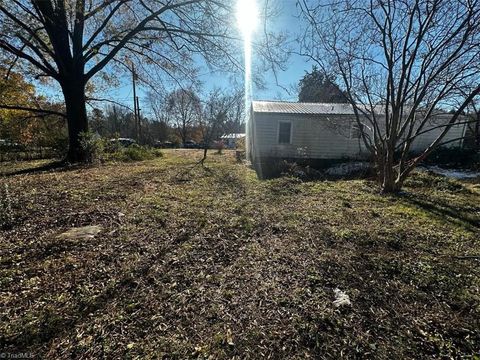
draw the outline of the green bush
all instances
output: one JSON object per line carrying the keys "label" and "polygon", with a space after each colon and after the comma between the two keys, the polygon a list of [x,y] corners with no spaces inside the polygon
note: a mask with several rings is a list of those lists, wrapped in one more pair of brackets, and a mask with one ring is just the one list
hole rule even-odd
{"label": "green bush", "polygon": [[106,161],[110,160],[127,162],[134,161],[138,161],[151,160],[155,158],[163,156],[161,150],[135,144],[126,147],[117,141],[109,141],[98,136],[90,132],[82,133],[80,138],[82,149],[87,154],[87,161],[91,163],[97,161]]}
{"label": "green bush", "polygon": [[112,160],[123,161],[127,162],[132,161],[138,161],[151,160],[158,157],[162,157],[163,153],[159,150],[133,144],[130,147],[122,148],[111,155]]}
{"label": "green bush", "polygon": [[102,160],[102,156],[104,151],[104,140],[96,134],[90,131],[86,132],[82,132],[80,135],[80,144],[86,156],[86,162],[92,163],[99,160]]}
{"label": "green bush", "polygon": [[123,147],[122,146],[119,141],[106,141],[105,147],[104,150],[107,153],[115,153],[121,151]]}

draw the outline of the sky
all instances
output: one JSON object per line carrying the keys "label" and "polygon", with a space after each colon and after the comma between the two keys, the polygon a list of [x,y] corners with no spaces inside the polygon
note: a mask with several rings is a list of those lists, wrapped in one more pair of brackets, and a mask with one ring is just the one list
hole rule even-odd
{"label": "sky", "polygon": [[[254,100],[282,100],[297,101],[297,94],[291,91],[291,87],[297,84],[306,71],[311,69],[312,65],[299,55],[291,55],[288,62],[285,67],[287,71],[281,71],[277,73],[277,80],[271,72],[264,74],[263,78],[266,88],[262,89],[254,87],[252,96]],[[274,0],[279,10],[279,15],[271,20],[268,25],[273,31],[286,31],[292,35],[292,29],[299,29],[301,25],[301,21],[297,18],[296,0]],[[114,100],[133,107],[133,97],[131,79],[126,77],[120,81],[120,85],[107,93]],[[225,88],[227,89],[230,85],[225,74],[219,73],[213,74],[205,70],[204,75],[199,77],[203,84],[203,88],[207,91],[216,87]],[[148,100],[147,98],[148,88],[140,85],[137,89],[141,108],[148,113]],[[291,43],[295,50],[297,44]],[[255,52],[253,56],[255,60]]]}
{"label": "sky", "polygon": [[[266,89],[253,88],[253,100],[284,100],[297,101],[297,93],[291,91],[292,85],[297,85],[299,81],[306,71],[310,70],[312,66],[306,59],[300,56],[291,54],[288,62],[285,67],[287,71],[281,71],[277,73],[277,80],[271,71],[262,77],[266,84]],[[279,10],[279,16],[268,21],[268,27],[275,32],[288,32],[293,37],[292,29],[296,30],[301,28],[301,20],[297,17],[296,0],[274,0],[275,5]],[[207,88],[209,85],[222,83],[223,78],[221,74],[216,77],[206,76],[202,78]],[[292,39],[290,44],[294,50],[298,50],[298,44]],[[228,86],[227,82],[223,81],[224,86]],[[255,62],[255,53],[253,53],[254,60]],[[262,31],[262,29],[257,29],[257,31]]]}
{"label": "sky", "polygon": [[[298,85],[299,80],[304,76],[306,71],[310,71],[313,64],[304,57],[297,55],[291,54],[288,62],[285,67],[286,71],[277,73],[279,85],[277,85],[273,74],[267,74],[266,79],[268,88],[264,91],[256,89],[253,96],[255,100],[265,100],[270,99],[281,100],[298,101],[298,93],[289,93],[283,89]],[[276,19],[272,20],[272,26],[274,30],[285,31],[294,36],[294,31],[302,29],[302,21],[298,17],[298,11],[296,7],[296,0],[274,0],[279,6],[281,11],[280,16]],[[293,40],[291,45],[293,49],[298,51],[299,44]]]}
{"label": "sky", "polygon": [[[265,85],[265,89],[260,89],[254,86],[252,96],[254,100],[280,100],[297,101],[297,92],[291,91],[293,86],[297,85],[305,72],[311,69],[312,65],[299,55],[291,55],[285,67],[286,70],[277,72],[277,79],[271,71],[261,75]],[[268,25],[269,29],[275,32],[287,32],[293,38],[294,34],[291,30],[301,29],[301,20],[297,18],[296,0],[270,0],[278,10],[278,16],[269,20]],[[133,94],[131,76],[125,76],[118,79],[118,84],[98,94],[98,98],[107,98],[124,105],[133,108]],[[218,72],[213,74],[207,69],[203,69],[203,76],[199,76],[203,89],[207,92],[214,88],[220,88],[228,90],[232,86],[229,82],[227,74]],[[139,97],[140,107],[144,115],[151,115],[148,103],[148,96],[149,88],[141,84],[137,84],[137,96]],[[61,94],[55,83],[54,88],[48,86],[42,89],[48,97],[53,98],[58,101],[62,101]],[[95,106],[101,108],[107,103],[96,102]],[[293,49],[298,50],[298,46],[294,41],[290,44]],[[261,26],[255,31],[262,31]],[[256,54],[253,51],[254,62]],[[258,75],[254,73],[253,76]]]}

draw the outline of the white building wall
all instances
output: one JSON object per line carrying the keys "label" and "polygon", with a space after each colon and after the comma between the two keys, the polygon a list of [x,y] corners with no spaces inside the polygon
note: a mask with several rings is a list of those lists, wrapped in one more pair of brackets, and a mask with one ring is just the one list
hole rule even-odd
{"label": "white building wall", "polygon": [[[263,157],[299,158],[326,159],[357,158],[368,155],[361,139],[351,137],[351,125],[356,123],[354,116],[344,115],[313,115],[270,113],[253,113],[252,118],[252,124],[250,140],[252,155],[252,159]],[[431,144],[444,128],[440,128],[428,132],[419,136],[412,146],[412,151],[421,151]],[[291,144],[278,144],[278,122],[291,122],[292,126]],[[462,137],[464,132],[465,125],[455,125],[446,135],[443,142]],[[448,116],[442,115],[436,122],[437,126],[441,120],[444,124],[449,120]],[[450,147],[461,146],[461,139],[446,145]]]}
{"label": "white building wall", "polygon": [[[451,116],[442,114],[433,119],[430,123],[426,128],[428,131],[418,136],[414,141],[412,145],[412,151],[417,152],[423,151],[425,149],[444,131],[444,127],[437,128],[439,125],[443,125],[447,124]],[[441,143],[447,143],[443,146],[448,147],[458,147],[462,146],[463,142],[462,138],[463,138],[465,134],[466,124],[458,124],[451,127],[445,136],[441,141]],[[460,119],[459,122],[463,122],[464,119]]]}
{"label": "white building wall", "polygon": [[[279,157],[302,158],[332,159],[346,157],[358,157],[362,143],[360,139],[350,139],[350,128],[353,120],[345,117],[333,116],[318,116],[291,114],[278,114],[258,113],[254,115],[254,127],[255,157]],[[292,140],[291,144],[278,144],[278,134],[279,122],[286,122],[292,123]]]}

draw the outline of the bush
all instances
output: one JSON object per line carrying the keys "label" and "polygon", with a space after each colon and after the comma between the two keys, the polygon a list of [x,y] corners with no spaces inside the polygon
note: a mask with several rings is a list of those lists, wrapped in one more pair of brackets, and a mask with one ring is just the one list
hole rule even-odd
{"label": "bush", "polygon": [[96,161],[103,161],[108,160],[129,162],[132,161],[138,161],[151,160],[155,158],[163,156],[163,154],[159,149],[155,149],[137,144],[133,144],[127,147],[123,146],[120,142],[116,142],[108,141],[91,132],[81,133],[81,142],[82,150],[86,152],[88,162],[92,163]]}
{"label": "bush", "polygon": [[474,150],[457,147],[453,148],[440,147],[436,149],[425,159],[424,164],[429,165],[437,165],[454,168],[469,168],[473,167],[478,166],[478,153]]}
{"label": "bush", "polygon": [[86,162],[92,163],[96,161],[101,160],[103,154],[104,148],[104,142],[101,137],[94,133],[90,131],[86,132],[82,132],[80,135],[80,144],[86,156]]}
{"label": "bush", "polygon": [[120,152],[123,148],[120,142],[118,141],[113,141],[109,140],[111,141],[107,141],[105,145],[104,151],[108,153],[113,153]]}
{"label": "bush", "polygon": [[163,153],[158,149],[152,148],[145,146],[141,146],[135,143],[129,146],[122,145],[122,143],[117,141],[108,141],[91,132],[82,133],[80,138],[82,149],[86,153],[88,162],[92,163],[96,161],[106,161],[110,160],[127,162],[134,161],[138,161],[151,160],[158,157],[162,157]]}
{"label": "bush", "polygon": [[135,144],[128,147],[122,148],[111,155],[112,160],[123,161],[127,162],[132,161],[138,161],[151,160],[158,157],[162,157],[163,153],[158,149],[153,149]]}

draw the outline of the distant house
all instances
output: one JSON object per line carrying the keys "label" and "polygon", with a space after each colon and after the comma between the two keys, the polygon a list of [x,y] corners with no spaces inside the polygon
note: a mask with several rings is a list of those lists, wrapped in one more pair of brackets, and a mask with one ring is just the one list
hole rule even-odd
{"label": "distant house", "polygon": [[226,134],[221,136],[220,138],[221,140],[224,144],[226,148],[235,149],[237,146],[237,142],[241,139],[245,138],[245,133],[232,133],[230,134]]}
{"label": "distant house", "polygon": [[[325,166],[343,159],[364,159],[369,155],[364,146],[352,106],[347,104],[305,103],[262,101],[252,101],[251,120],[247,127],[247,142],[248,157],[252,162],[261,177],[272,165],[280,159],[307,162],[313,166],[320,167]],[[437,128],[418,136],[412,147],[412,152],[418,152],[426,148],[441,132],[443,128]],[[466,126],[458,124],[452,127],[443,140],[451,147],[461,146]],[[452,115],[443,113],[434,116],[431,122],[431,129],[441,123],[445,124]]]}

